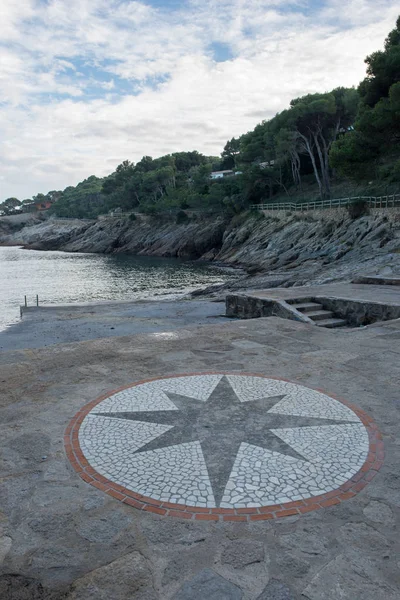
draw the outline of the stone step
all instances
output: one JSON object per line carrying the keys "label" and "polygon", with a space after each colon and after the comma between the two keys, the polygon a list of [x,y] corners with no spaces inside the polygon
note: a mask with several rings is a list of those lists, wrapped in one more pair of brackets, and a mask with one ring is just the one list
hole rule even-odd
{"label": "stone step", "polygon": [[321,309],[322,310],[317,310],[308,312],[307,311],[306,316],[315,321],[326,320],[328,320],[334,318],[334,314],[330,311],[325,310]]}
{"label": "stone step", "polygon": [[292,304],[293,308],[294,308],[299,311],[305,313],[311,311],[315,311],[321,309],[321,304],[313,302],[306,302],[308,303],[304,303]]}
{"label": "stone step", "polygon": [[336,328],[346,326],[347,324],[346,320],[338,318],[329,318],[331,319],[326,319],[318,321],[316,321],[316,325],[320,327],[332,328]]}
{"label": "stone step", "polygon": [[285,301],[289,304],[297,304],[308,303],[312,303],[314,302],[314,298],[310,297],[299,297],[295,298],[286,298]]}

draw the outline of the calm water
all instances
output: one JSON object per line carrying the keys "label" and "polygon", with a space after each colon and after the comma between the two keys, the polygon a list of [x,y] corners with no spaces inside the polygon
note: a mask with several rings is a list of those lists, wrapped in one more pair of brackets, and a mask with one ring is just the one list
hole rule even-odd
{"label": "calm water", "polygon": [[173,259],[161,259],[150,257],[140,257],[128,255],[72,254],[55,251],[41,251],[25,250],[15,247],[0,247],[0,330],[10,324],[19,320],[19,306],[27,295],[29,304],[34,304],[37,293],[40,303],[59,304],[64,303],[114,300],[129,300],[159,297],[164,299],[176,297],[185,292],[201,287],[226,281],[234,275],[224,270],[202,264]]}

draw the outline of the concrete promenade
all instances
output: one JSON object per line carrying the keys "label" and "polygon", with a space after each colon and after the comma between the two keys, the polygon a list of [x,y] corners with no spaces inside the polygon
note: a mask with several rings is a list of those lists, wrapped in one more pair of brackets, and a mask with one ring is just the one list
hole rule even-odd
{"label": "concrete promenade", "polygon": [[153,301],[129,301],[89,303],[62,305],[47,305],[25,309],[22,320],[0,332],[0,351],[29,348],[38,348],[60,343],[85,341],[95,339],[161,331],[195,325],[226,322],[224,304],[203,300],[194,301],[182,300],[155,300]]}
{"label": "concrete promenade", "polygon": [[400,306],[400,287],[393,285],[376,285],[352,283],[333,283],[321,285],[298,286],[287,288],[275,288],[259,290],[250,290],[244,294],[262,298],[264,297],[287,300],[297,298],[310,296],[321,297],[333,297],[365,302],[376,302]]}
{"label": "concrete promenade", "polygon": [[[0,597],[9,600],[18,598],[56,600],[226,600],[397,600],[400,596],[400,547],[399,542],[400,466],[400,321],[385,322],[360,329],[330,330],[278,318],[268,318],[199,326],[186,326],[176,329],[0,353],[0,443],[1,447],[0,524]],[[307,500],[301,500],[281,516],[274,512],[268,519],[260,508],[244,509],[245,519],[221,517],[210,509],[172,516],[164,507],[154,511],[155,503],[136,508],[126,495],[106,493],[94,476],[83,479],[67,458],[63,443],[64,432],[74,415],[88,403],[120,387],[151,378],[206,372],[252,373],[293,382],[302,388],[319,389],[358,408],[382,434],[384,461],[379,434],[372,450],[381,457],[357,476],[350,475],[354,493],[319,501],[307,511]],[[216,408],[224,413],[224,389],[214,394]],[[299,294],[299,288],[269,293]],[[362,286],[359,293],[373,293],[371,286]],[[273,402],[284,402],[284,393],[280,392]],[[184,402],[183,396],[169,395],[169,399]],[[287,446],[280,440],[279,452],[286,452]],[[285,459],[294,465],[298,459],[294,456]]]}

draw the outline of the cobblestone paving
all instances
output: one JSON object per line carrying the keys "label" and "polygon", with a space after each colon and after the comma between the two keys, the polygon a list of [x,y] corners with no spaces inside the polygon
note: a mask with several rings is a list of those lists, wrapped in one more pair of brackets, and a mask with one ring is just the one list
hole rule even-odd
{"label": "cobblestone paving", "polygon": [[322,393],[293,383],[257,376],[219,373],[168,378],[142,383],[111,395],[89,410],[79,428],[79,444],[85,459],[100,475],[129,491],[163,502],[198,508],[247,509],[284,504],[308,499],[331,492],[347,482],[362,468],[368,456],[369,440],[367,429],[355,412],[340,402]]}

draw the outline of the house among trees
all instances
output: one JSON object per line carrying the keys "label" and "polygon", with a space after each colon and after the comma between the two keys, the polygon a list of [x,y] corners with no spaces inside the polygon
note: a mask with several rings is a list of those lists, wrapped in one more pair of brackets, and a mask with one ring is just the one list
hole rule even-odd
{"label": "house among trees", "polygon": [[111,216],[119,216],[123,214],[123,211],[121,207],[117,207],[111,210],[110,210],[108,214]]}
{"label": "house among trees", "polygon": [[234,171],[230,169],[228,170],[215,171],[211,172],[210,178],[214,180],[233,176],[242,174],[242,171]]}
{"label": "house among trees", "polygon": [[210,178],[215,180],[216,179],[220,179],[226,177],[232,176],[234,175],[234,171],[230,169],[228,170],[215,171],[211,172]]}
{"label": "house among trees", "polygon": [[22,212],[35,212],[48,210],[52,205],[52,202],[49,200],[44,200],[46,201],[40,200],[42,201],[34,201],[23,203],[21,207]]}
{"label": "house among trees", "polygon": [[23,200],[21,204],[21,208],[22,212],[39,212],[46,211],[51,208],[55,201],[61,196],[61,192],[50,192],[45,195],[41,193],[38,194],[31,199]]}
{"label": "house among trees", "polygon": [[36,211],[41,211],[48,210],[52,205],[52,201],[50,200],[44,200],[46,201],[41,201],[37,202],[34,204]]}

